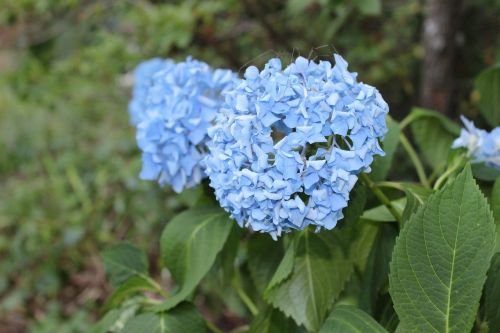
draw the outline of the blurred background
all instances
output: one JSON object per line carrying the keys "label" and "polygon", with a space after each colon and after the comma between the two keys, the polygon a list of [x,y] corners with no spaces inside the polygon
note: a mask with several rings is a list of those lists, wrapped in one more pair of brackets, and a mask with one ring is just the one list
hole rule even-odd
{"label": "blurred background", "polygon": [[240,72],[249,64],[261,65],[271,57],[280,56],[286,64],[299,55],[315,59],[329,59],[334,51],[341,53],[363,81],[377,87],[391,107],[391,116],[400,120],[415,106],[423,106],[443,112],[454,119],[463,113],[487,128],[478,111],[474,79],[481,71],[500,61],[500,1],[496,0],[242,0],[182,1],[136,0],[0,0],[0,333],[37,332],[85,332],[101,313],[103,303],[109,293],[99,253],[106,246],[121,239],[126,239],[149,251],[153,270],[156,262],[158,234],[170,217],[189,203],[189,194],[174,197],[169,189],[160,189],[156,184],[138,180],[141,161],[133,129],[128,122],[127,105],[130,95],[133,68],[141,61],[153,57],[171,57],[180,61],[190,54],[216,67],[228,67]]}

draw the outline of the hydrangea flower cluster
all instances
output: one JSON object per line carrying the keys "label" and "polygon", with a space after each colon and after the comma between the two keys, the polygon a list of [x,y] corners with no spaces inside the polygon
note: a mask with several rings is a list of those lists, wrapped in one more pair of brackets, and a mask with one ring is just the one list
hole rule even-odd
{"label": "hydrangea flower cluster", "polygon": [[461,115],[461,119],[465,127],[461,131],[460,136],[452,143],[452,148],[457,148],[462,147],[468,149],[468,155],[473,158],[473,162],[480,163],[484,163],[488,166],[500,170],[500,127],[496,127],[490,132],[475,127],[473,122]]}
{"label": "hydrangea flower cluster", "polygon": [[171,60],[169,60],[158,58],[153,58],[139,64],[134,71],[134,84],[131,101],[129,102],[128,109],[130,117],[130,122],[134,125],[139,124],[142,120],[146,104],[147,93],[152,81],[153,75],[161,69],[175,65]]}
{"label": "hydrangea flower cluster", "polygon": [[211,126],[220,106],[223,101],[222,92],[231,86],[236,77],[232,71],[220,69],[213,70],[205,63],[189,58],[185,62],[175,63],[171,61],[155,59],[140,65],[136,71],[136,82],[133,99],[130,105],[131,120],[137,125],[137,143],[142,152],[143,165],[140,175],[141,179],[150,180],[158,180],[161,186],[170,184],[175,192],[180,192],[184,189],[197,185],[205,175],[203,168],[200,163],[206,152],[207,128]]}
{"label": "hydrangea flower cluster", "polygon": [[319,228],[332,229],[343,216],[342,209],[347,206],[350,191],[357,181],[357,174],[363,171],[368,172],[374,156],[384,154],[378,142],[387,131],[385,118],[389,107],[375,88],[356,81],[357,74],[347,71],[347,63],[340,55],[334,55],[335,67],[325,60],[318,63],[300,57],[283,70],[279,59],[271,59],[261,72],[254,66],[247,68],[244,81],[225,93],[226,99],[214,126],[209,129],[211,140],[207,143],[211,153],[205,158],[206,170],[219,202],[241,226],[250,226],[253,230],[270,233],[275,238],[283,232],[314,225]]}

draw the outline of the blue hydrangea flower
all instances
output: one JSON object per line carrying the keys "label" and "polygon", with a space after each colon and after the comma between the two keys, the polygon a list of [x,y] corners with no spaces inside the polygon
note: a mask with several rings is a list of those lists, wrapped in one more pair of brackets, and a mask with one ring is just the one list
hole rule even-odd
{"label": "blue hydrangea flower", "polygon": [[140,175],[140,179],[151,180],[158,180],[161,185],[170,184],[175,192],[180,192],[184,189],[197,185],[205,175],[203,168],[200,162],[206,153],[207,129],[214,119],[223,100],[221,93],[231,85],[236,76],[232,71],[219,69],[213,70],[205,63],[189,58],[185,61],[176,64],[171,61],[163,61],[161,65],[150,63],[143,69],[137,71],[145,78],[149,77],[156,65],[160,67],[152,76],[150,80],[139,80],[138,84],[144,85],[135,89],[141,97],[137,103],[140,107],[134,113],[137,117],[137,143],[142,152],[143,165]]}
{"label": "blue hydrangea flower", "polygon": [[145,108],[147,92],[152,82],[153,75],[161,69],[174,66],[174,63],[170,60],[158,58],[153,58],[139,64],[134,71],[134,84],[131,101],[129,103],[128,108],[130,117],[130,121],[134,126],[141,122]]}
{"label": "blue hydrangea flower", "polygon": [[452,148],[457,148],[462,147],[468,149],[468,155],[472,158],[474,163],[484,163],[488,166],[500,170],[500,127],[496,127],[490,132],[475,127],[473,122],[461,115],[461,119],[465,126],[461,131],[460,136],[452,143]]}
{"label": "blue hydrangea flower", "polygon": [[347,206],[350,191],[356,183],[358,173],[369,171],[374,155],[384,155],[378,141],[387,131],[385,118],[388,111],[388,106],[374,87],[356,81],[357,74],[347,71],[347,63],[340,55],[334,55],[336,64],[333,68],[329,62],[323,61],[316,63],[300,57],[283,70],[279,59],[271,59],[260,73],[256,66],[247,68],[244,80],[225,93],[225,102],[214,126],[208,130],[212,140],[208,142],[210,152],[205,159],[207,173],[219,202],[241,226],[247,226],[257,231],[270,233],[275,238],[283,232],[314,225],[319,228],[332,229],[343,216],[342,209]]}

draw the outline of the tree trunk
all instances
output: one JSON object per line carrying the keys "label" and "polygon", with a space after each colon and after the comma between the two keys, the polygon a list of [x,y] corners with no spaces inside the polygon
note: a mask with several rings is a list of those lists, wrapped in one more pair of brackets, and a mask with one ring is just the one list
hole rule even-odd
{"label": "tree trunk", "polygon": [[453,106],[452,102],[452,98],[456,85],[454,65],[455,63],[455,45],[456,35],[459,23],[460,9],[462,4],[462,0],[427,0],[425,11],[426,13],[423,26],[422,39],[425,54],[421,74],[420,97],[420,104],[424,107],[440,111],[451,115]]}

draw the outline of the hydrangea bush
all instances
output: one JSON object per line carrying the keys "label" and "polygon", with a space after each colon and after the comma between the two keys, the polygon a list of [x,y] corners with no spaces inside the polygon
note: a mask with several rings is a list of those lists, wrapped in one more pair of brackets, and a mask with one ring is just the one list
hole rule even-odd
{"label": "hydrangea bush", "polygon": [[[500,220],[500,126],[489,131],[476,128],[472,122],[463,117],[464,128],[436,112],[415,108],[400,123],[388,116],[389,107],[377,89],[359,81],[342,57],[336,53],[330,61],[314,61],[301,57],[284,66],[279,59],[270,59],[262,69],[250,65],[241,77],[230,70],[216,69],[191,58],[179,63],[166,59],[153,59],[140,64],[135,71],[135,84],[129,110],[144,164],[139,177],[169,186],[177,193],[201,183],[198,191],[189,191],[187,209],[168,222],[160,238],[160,257],[161,277],[151,277],[145,252],[127,243],[119,243],[102,253],[106,269],[115,290],[107,306],[111,309],[95,328],[96,332],[224,332],[280,332],[500,332],[500,257],[494,222]],[[415,171],[396,181],[392,171],[402,165],[412,165]],[[415,136],[407,138],[408,127]]]}

